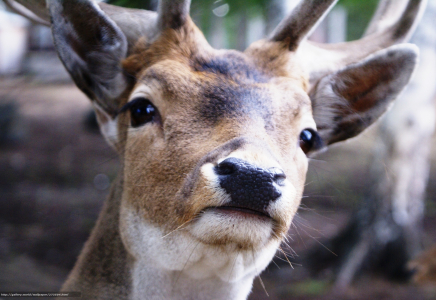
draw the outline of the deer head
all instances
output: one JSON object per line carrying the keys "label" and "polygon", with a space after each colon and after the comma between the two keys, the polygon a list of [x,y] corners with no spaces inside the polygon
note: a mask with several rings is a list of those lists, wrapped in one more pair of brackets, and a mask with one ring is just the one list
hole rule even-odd
{"label": "deer head", "polygon": [[155,268],[181,271],[194,279],[218,277],[223,282],[246,282],[238,293],[244,298],[249,292],[252,280],[269,262],[288,231],[302,197],[309,156],[332,144],[356,136],[380,117],[408,82],[416,64],[418,50],[414,45],[400,44],[409,37],[424,6],[422,1],[382,1],[365,37],[358,41],[324,46],[304,39],[337,1],[331,0],[303,0],[268,38],[254,43],[243,52],[213,49],[189,17],[189,1],[160,1],[158,12],[127,9],[90,1],[69,1],[47,0],[48,14],[43,1],[19,1],[46,21],[50,15],[55,45],[60,58],[77,85],[92,101],[104,136],[120,155],[122,163],[122,178],[119,223],[119,230],[124,246],[135,261],[146,261]]}

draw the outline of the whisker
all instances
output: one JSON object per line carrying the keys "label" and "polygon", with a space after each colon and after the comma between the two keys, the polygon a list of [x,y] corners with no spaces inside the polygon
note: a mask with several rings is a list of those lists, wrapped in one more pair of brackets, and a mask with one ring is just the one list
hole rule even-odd
{"label": "whisker", "polygon": [[171,231],[167,234],[165,234],[165,235],[160,238],[163,239],[171,234],[176,231],[180,229],[181,229],[181,227],[194,220],[194,219],[195,218],[191,219],[185,222],[179,226],[175,229]]}
{"label": "whisker", "polygon": [[331,253],[336,256],[339,256],[331,250],[321,242],[315,237],[313,236],[305,230],[303,228],[302,230],[303,232],[315,241],[324,248]]}
{"label": "whisker", "polygon": [[254,253],[254,249],[251,249],[252,256],[253,258],[253,262],[255,269],[256,273],[259,274],[258,277],[260,281],[261,285],[263,288],[268,298],[269,296],[269,295],[266,289],[262,279],[261,278],[260,274],[257,269],[255,257]]}
{"label": "whisker", "polygon": [[184,265],[182,269],[178,275],[175,282],[174,281],[174,286],[176,285],[180,277],[189,261],[196,249],[200,243],[200,241],[198,241],[184,264]]}
{"label": "whisker", "polygon": [[286,254],[283,249],[279,246],[279,248],[284,255],[287,261],[291,267],[293,270],[294,268],[292,264],[288,258]]}
{"label": "whisker", "polygon": [[[284,259],[279,256],[276,255],[275,257],[278,259],[279,259],[284,262],[286,262],[288,261]],[[277,265],[277,264],[276,263],[276,265]]]}
{"label": "whisker", "polygon": [[258,277],[262,287],[263,287],[264,290],[267,296],[268,298],[269,296],[269,295],[263,282],[263,279],[262,281],[260,274]]}
{"label": "whisker", "polygon": [[[280,269],[279,265],[273,260],[272,259],[272,263],[274,263],[278,268],[279,269]],[[276,255],[273,257],[276,257],[280,259],[282,259]]]}
{"label": "whisker", "polygon": [[306,249],[307,249],[307,245],[305,244],[304,240],[301,235],[298,229],[298,228],[294,222],[292,222],[291,226],[294,228],[297,233],[298,236],[300,240]]}
{"label": "whisker", "polygon": [[290,254],[293,258],[295,257],[299,257],[299,256],[296,252],[290,245],[285,243],[285,244],[291,252],[291,254]]}
{"label": "whisker", "polygon": [[235,266],[237,258],[239,257],[236,255],[234,260],[233,263],[232,267],[229,274],[228,281],[230,281],[231,275]]}
{"label": "whisker", "polygon": [[324,248],[331,253],[336,256],[339,256],[331,250],[321,242],[316,239],[317,238],[312,237],[316,242]]}
{"label": "whisker", "polygon": [[301,222],[298,220],[294,220],[296,224],[297,223],[301,226],[307,229],[312,230],[317,233],[324,237],[325,237],[325,234],[320,230],[313,227],[309,225],[307,225],[303,222]]}

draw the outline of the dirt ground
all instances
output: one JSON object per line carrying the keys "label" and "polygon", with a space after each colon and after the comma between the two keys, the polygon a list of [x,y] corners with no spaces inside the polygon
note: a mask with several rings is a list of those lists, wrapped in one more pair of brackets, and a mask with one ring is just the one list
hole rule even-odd
{"label": "dirt ground", "polygon": [[[8,137],[0,142],[0,291],[56,291],[65,279],[96,220],[99,211],[108,192],[109,182],[115,178],[119,164],[115,152],[107,146],[102,137],[86,121],[91,107],[85,96],[73,84],[40,84],[26,77],[16,78],[0,78],[0,103],[16,103],[18,112],[11,125]],[[313,160],[310,167],[305,195],[300,211],[289,234],[291,246],[298,256],[323,239],[335,235],[347,222],[353,209],[363,201],[368,180],[368,172],[373,134],[373,130],[366,133],[362,137],[337,147]],[[311,276],[303,264],[294,264],[292,269],[276,259],[278,266],[272,265],[261,276],[265,289],[257,278],[250,300],[271,299],[436,299],[436,287],[419,287],[409,283],[392,283],[375,275],[359,277],[349,289],[340,292],[332,288],[333,274],[331,269],[315,277]],[[436,156],[433,150],[430,180],[427,196],[427,213],[424,223],[424,249],[436,243],[436,191],[433,183],[436,177]]]}

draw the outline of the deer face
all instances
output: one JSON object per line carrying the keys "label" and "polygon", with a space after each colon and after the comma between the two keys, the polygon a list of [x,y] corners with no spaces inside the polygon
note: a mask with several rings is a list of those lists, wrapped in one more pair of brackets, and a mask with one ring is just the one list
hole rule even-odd
{"label": "deer face", "polygon": [[[247,266],[235,269],[233,256],[241,254],[263,269],[288,230],[301,199],[308,163],[307,154],[323,145],[317,133],[310,99],[307,93],[307,81],[302,70],[286,47],[268,47],[256,45],[244,52],[211,49],[192,23],[181,31],[169,30],[150,46],[140,46],[123,63],[125,70],[136,77],[136,81],[118,116],[119,135],[124,137],[120,145],[124,164],[124,187],[121,218],[122,237],[135,257],[151,256],[169,269],[196,269],[189,274],[204,274],[204,264],[197,258],[176,255],[180,262],[189,262],[189,267],[178,265],[173,255],[179,252],[201,257],[207,253],[214,253],[215,258],[220,257],[216,274],[226,280],[238,278],[254,271]],[[150,240],[151,235],[160,246],[158,251],[143,251],[151,248],[139,241]],[[271,69],[263,62],[276,60],[284,67]],[[180,252],[172,249],[162,260],[162,249],[180,248]],[[284,54],[277,57],[279,50]]]}
{"label": "deer face", "polygon": [[[279,241],[287,231],[299,204],[303,189],[307,165],[306,151],[319,145],[309,97],[306,90],[307,84],[301,70],[290,55],[279,56],[282,64],[295,66],[289,73],[285,68],[270,70],[258,61],[274,59],[274,53],[262,52],[263,56],[250,50],[245,53],[223,50],[215,50],[202,44],[203,37],[195,30],[182,33],[170,30],[150,48],[133,55],[123,64],[127,67],[134,61],[135,68],[144,56],[148,61],[142,61],[143,68],[135,72],[137,81],[123,109],[125,113],[122,130],[127,130],[124,148],[125,189],[124,196],[126,205],[130,205],[147,221],[169,232],[182,228],[187,230],[201,242],[210,245],[234,244],[240,249],[256,249],[264,246],[272,240]],[[306,135],[312,135],[305,143],[300,136]],[[141,124],[142,114],[151,115]],[[159,53],[159,59],[152,59],[153,53]],[[138,118],[137,111],[143,111]],[[153,111],[147,114],[147,108]],[[149,60],[154,62],[147,66]]]}
{"label": "deer face", "polygon": [[[408,82],[416,64],[417,48],[409,44],[393,45],[406,39],[415,23],[411,22],[422,10],[421,1],[410,1],[399,20],[370,27],[369,34],[361,41],[327,46],[315,45],[302,39],[336,1],[301,1],[289,17],[280,24],[269,39],[254,43],[244,52],[212,49],[189,18],[189,1],[160,1],[159,13],[119,9],[112,6],[85,1],[66,1],[48,0],[56,49],[60,57],[76,83],[93,101],[102,133],[120,154],[123,164],[123,186],[120,219],[120,231],[125,246],[134,258],[169,270],[182,270],[199,279],[214,274],[226,281],[253,277],[267,265],[288,230],[301,199],[308,162],[307,156],[326,146],[355,136],[379,118]],[[376,18],[388,17],[394,5],[386,0]]]}

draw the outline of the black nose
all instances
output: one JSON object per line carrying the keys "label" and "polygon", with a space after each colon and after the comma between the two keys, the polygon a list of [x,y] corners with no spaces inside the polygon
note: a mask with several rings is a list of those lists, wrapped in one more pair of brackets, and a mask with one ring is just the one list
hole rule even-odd
{"label": "black nose", "polygon": [[219,176],[220,185],[231,197],[231,203],[225,205],[228,205],[246,208],[265,213],[267,207],[270,202],[274,201],[281,196],[281,193],[274,184],[281,185],[283,181],[286,177],[283,171],[277,168],[267,170],[254,166],[243,160],[235,158],[228,158],[220,163],[215,167],[215,171]]}

